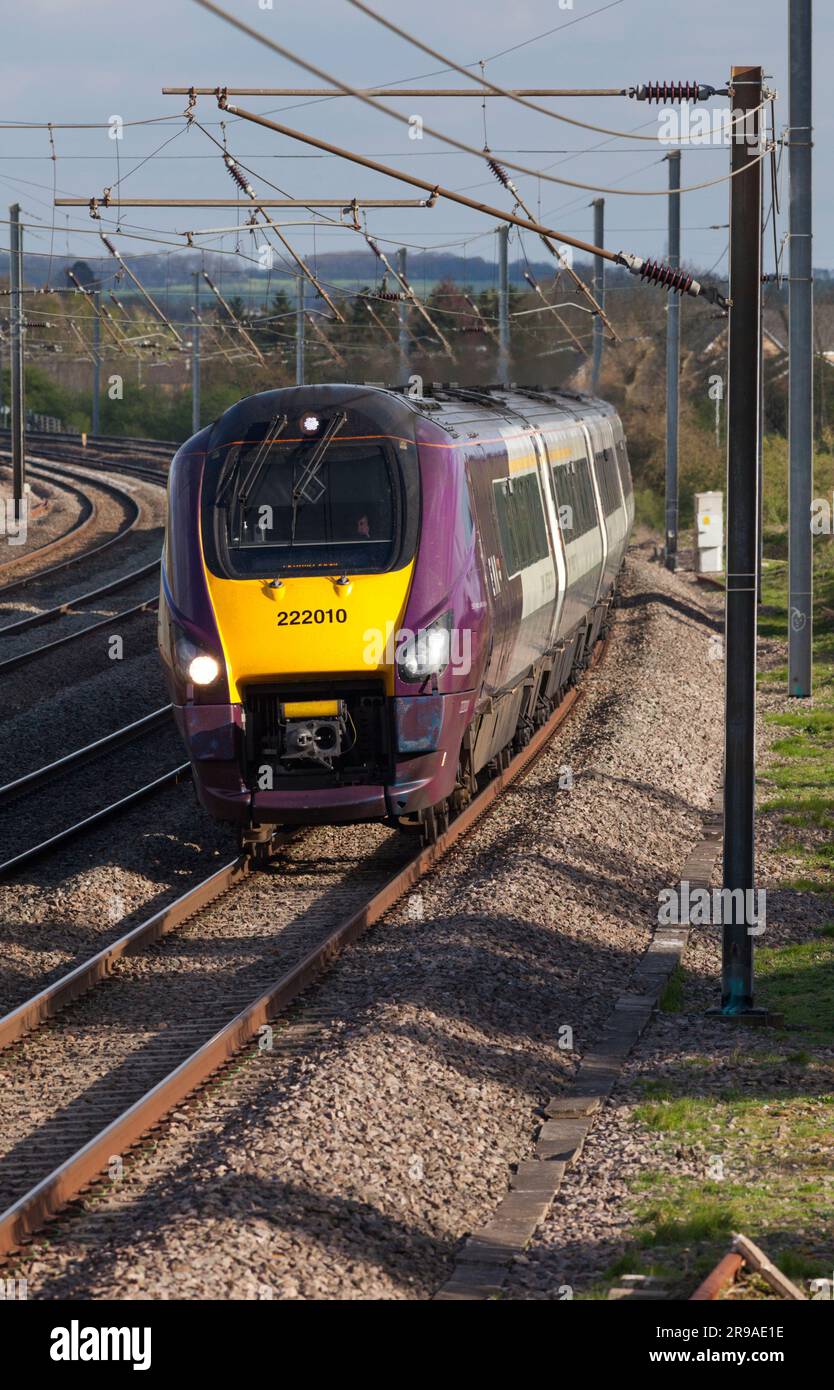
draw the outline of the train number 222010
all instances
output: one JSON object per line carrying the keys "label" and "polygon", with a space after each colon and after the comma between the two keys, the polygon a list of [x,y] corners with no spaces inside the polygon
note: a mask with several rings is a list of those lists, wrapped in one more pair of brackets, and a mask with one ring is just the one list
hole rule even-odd
{"label": "train number 222010", "polygon": [[344,608],[331,609],[319,609],[312,610],[280,610],[277,615],[277,626],[288,626],[333,623],[345,623],[347,619],[347,612]]}

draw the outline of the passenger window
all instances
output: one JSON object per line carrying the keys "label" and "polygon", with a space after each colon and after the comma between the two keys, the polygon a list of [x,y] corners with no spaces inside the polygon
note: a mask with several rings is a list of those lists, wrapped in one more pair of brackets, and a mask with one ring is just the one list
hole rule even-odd
{"label": "passenger window", "polygon": [[597,526],[597,517],[588,461],[584,456],[552,467],[553,484],[559,510],[560,524],[566,543],[579,539]]}
{"label": "passenger window", "polygon": [[497,480],[492,484],[500,537],[509,577],[528,567],[547,556],[549,550],[540,488],[537,474],[533,472]]}
{"label": "passenger window", "polygon": [[607,448],[595,454],[597,476],[605,517],[611,515],[620,505],[621,500],[620,496],[617,465],[613,449]]}

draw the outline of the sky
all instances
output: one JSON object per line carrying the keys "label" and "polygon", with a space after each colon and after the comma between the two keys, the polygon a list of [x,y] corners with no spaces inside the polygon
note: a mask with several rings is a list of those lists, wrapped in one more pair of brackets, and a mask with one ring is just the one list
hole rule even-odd
{"label": "sky", "polygon": [[[184,98],[160,94],[163,85],[317,86],[321,82],[189,0],[144,0],[130,5],[107,0],[0,0],[3,34],[0,123],[53,122],[52,142],[48,131],[0,128],[0,202],[23,205],[26,251],[90,256],[100,249],[95,225],[84,208],[52,211],[52,193],[88,198],[117,183],[125,197],[230,197],[236,193],[219,151],[202,129],[184,127]],[[776,132],[787,124],[787,0],[579,0],[396,0],[377,0],[378,11],[463,66],[483,62],[487,78],[501,86],[621,87],[669,78],[724,85],[732,64],[761,63],[777,93]],[[497,99],[421,99],[403,97],[389,105],[479,149],[487,142],[497,157],[561,179],[613,190],[605,193],[606,246],[650,257],[666,254],[667,198],[638,194],[664,190],[668,174],[656,106],[621,98],[561,99],[542,103],[564,115],[627,134],[623,139],[579,128]],[[386,30],[341,0],[221,0],[226,10],[351,86],[367,86],[421,79],[419,85],[465,86],[466,80]],[[238,105],[500,207],[510,208],[509,198],[479,157],[449,149],[428,134],[411,140],[408,127],[347,97],[334,100],[240,97]],[[222,116],[213,97],[202,97],[195,110],[199,123],[253,171],[249,180],[263,196],[275,185],[292,197],[420,197],[418,191],[245,121]],[[367,226],[390,252],[396,245],[442,247],[492,260],[496,254],[495,219],[440,200],[433,209],[371,210]],[[834,127],[831,103],[818,99],[834,60],[834,5],[817,3],[815,19],[815,266],[834,269],[834,183],[826,168]],[[235,210],[135,209],[105,214],[102,225],[131,256],[161,249],[153,239],[184,244],[177,231],[235,227]],[[684,194],[681,251],[685,265],[726,270],[728,183]],[[590,241],[595,191],[509,171],[525,199],[547,226]],[[309,212],[275,213],[302,255],[363,248],[359,235],[341,226],[311,226]],[[728,148],[700,145],[682,153],[682,185],[726,179]],[[232,255],[238,246],[253,254],[252,237],[228,231],[194,241]],[[542,259],[534,234],[513,235],[511,258]],[[776,241],[787,231],[787,152],[779,172],[782,207]],[[110,139],[108,123],[116,115],[124,122],[122,140]],[[773,269],[774,249],[769,231],[766,269]],[[59,129],[59,125],[87,123],[96,129]],[[0,245],[8,247],[8,226],[2,223]]]}

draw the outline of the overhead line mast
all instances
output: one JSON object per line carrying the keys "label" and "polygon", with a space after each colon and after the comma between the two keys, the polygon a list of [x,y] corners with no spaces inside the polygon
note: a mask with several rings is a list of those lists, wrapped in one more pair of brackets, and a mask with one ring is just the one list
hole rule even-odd
{"label": "overhead line mast", "polygon": [[[736,138],[731,149],[732,166],[740,175],[731,181],[730,282],[732,305],[729,323],[727,449],[727,535],[725,621],[725,755],[723,886],[732,893],[730,915],[723,920],[721,1014],[733,1016],[755,1013],[753,968],[754,938],[764,927],[750,921],[747,908],[755,887],[755,750],[758,534],[758,426],[761,364],[762,166],[755,153],[760,136],[761,66],[737,66],[731,70],[739,108],[751,112],[753,145]],[[740,911],[734,894],[740,889],[745,906]]]}

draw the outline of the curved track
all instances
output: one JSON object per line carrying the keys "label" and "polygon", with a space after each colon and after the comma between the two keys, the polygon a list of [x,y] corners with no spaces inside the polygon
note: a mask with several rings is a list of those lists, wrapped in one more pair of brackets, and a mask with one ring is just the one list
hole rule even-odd
{"label": "curved track", "polygon": [[[82,489],[65,480],[53,480],[59,482],[65,492],[73,494],[80,504],[80,512],[65,531],[51,540],[18,555],[14,555],[0,563],[0,578],[26,566],[31,562],[58,552],[68,544],[93,529],[97,516],[95,504]],[[30,577],[38,577],[62,566],[57,565],[50,569],[33,571],[32,576],[24,576],[0,588],[0,599],[7,592],[25,585]],[[38,471],[38,475],[53,481],[48,473]]]}
{"label": "curved track", "polygon": [[33,463],[38,475],[65,484],[68,478],[73,491],[90,507],[82,524],[73,528],[57,539],[10,561],[0,568],[0,576],[12,565],[22,564],[62,548],[73,539],[77,540],[80,533],[93,529],[97,516],[96,504],[75,483],[91,484],[119,502],[130,520],[115,534],[104,541],[76,552],[46,569],[38,568],[0,588],[0,601],[16,590],[67,569],[72,565],[99,555],[125,538],[134,531],[140,515],[139,507],[131,496],[106,480],[80,475],[56,466],[49,468],[49,461]]}
{"label": "curved track", "polygon": [[[87,501],[91,513],[84,525],[95,523],[96,503],[73,484],[85,483],[117,499],[125,509],[128,521],[116,534],[45,569],[35,570],[0,590],[0,601],[27,585],[34,585],[56,574],[61,574],[81,561],[99,557],[118,543],[135,535],[142,511],[134,498],[114,484],[89,473],[79,474],[45,460],[37,460],[37,475],[65,483],[68,478],[77,493]],[[76,613],[86,605],[121,591],[154,574],[159,567],[157,559],[87,592],[0,627],[0,638],[16,637],[34,628]],[[15,655],[0,663],[0,675],[11,672],[37,658],[111,625],[114,620],[128,618],[156,607],[159,598],[155,594],[117,614]],[[115,468],[164,486],[165,476],[157,470],[117,463]],[[68,535],[78,535],[78,529],[60,538],[60,545],[64,544]],[[42,552],[35,550],[20,559],[27,560]],[[48,550],[58,542],[54,542],[42,549]]]}

